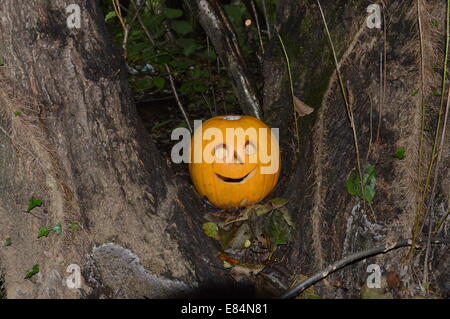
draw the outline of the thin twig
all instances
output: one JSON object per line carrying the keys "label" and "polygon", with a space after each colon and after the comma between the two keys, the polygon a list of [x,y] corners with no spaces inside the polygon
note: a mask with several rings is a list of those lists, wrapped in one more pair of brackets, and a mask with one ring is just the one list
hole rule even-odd
{"label": "thin twig", "polygon": [[379,135],[381,126],[382,116],[383,95],[382,80],[383,82],[383,54],[384,53],[380,52],[380,74],[379,93],[379,106],[378,113],[379,117],[378,120],[377,135],[376,140],[378,143],[379,139]]}
{"label": "thin twig", "polygon": [[112,0],[112,3],[117,17],[118,17],[119,21],[122,26],[124,32],[124,36],[122,44],[123,49],[125,58],[126,58],[127,54],[126,45],[127,47],[128,37],[132,25],[138,16],[146,1],[143,1],[137,9],[134,15],[131,20],[131,22],[127,24],[126,20],[122,15],[122,5],[120,5],[119,0]]}
{"label": "thin twig", "polygon": [[[207,45],[208,63],[208,72],[210,75],[211,77],[212,73],[211,62],[209,58],[210,56],[210,41],[208,35],[206,38]],[[215,94],[215,86],[214,81],[211,81],[212,84],[211,89],[213,100],[214,110],[214,114],[217,115],[217,106]]]}
{"label": "thin twig", "polygon": [[[419,209],[416,214],[415,222],[413,228],[413,243],[418,235],[420,227],[422,220],[422,210],[424,207],[425,201],[428,191],[428,187],[430,183],[433,165],[438,156],[436,152],[437,152],[438,140],[443,111],[444,104],[445,98],[445,92],[447,76],[448,55],[449,51],[450,33],[450,0],[447,0],[447,14],[446,37],[445,53],[444,62],[442,84],[441,95],[441,99],[439,111],[436,131],[433,145],[431,157],[429,162],[427,175],[419,207]],[[410,251],[406,257],[409,258],[412,254],[414,248],[414,244]]]}
{"label": "thin twig", "polygon": [[211,116],[214,116],[212,109],[206,97],[205,96],[205,95],[202,91],[202,96],[210,112]]}
{"label": "thin twig", "polygon": [[425,258],[424,261],[424,277],[423,281],[424,285],[428,282],[428,260],[430,248],[430,242],[432,233],[434,217],[434,209],[433,209],[437,183],[440,164],[442,157],[443,150],[444,146],[448,116],[450,105],[450,93],[447,96],[446,113],[445,111],[444,121],[438,153],[435,167],[433,183],[428,210],[430,211],[428,240]]}
{"label": "thin twig", "polygon": [[267,29],[268,38],[270,41],[272,36],[271,33],[270,25],[267,12],[266,4],[265,0],[262,0],[262,4],[263,10],[264,15]]}
{"label": "thin twig", "polygon": [[418,0],[417,5],[418,22],[419,30],[420,52],[421,76],[421,86],[420,90],[421,108],[421,123],[419,128],[420,132],[418,162],[417,192],[416,195],[416,215],[420,209],[420,191],[422,187],[422,164],[423,150],[424,132],[423,128],[425,124],[425,106],[424,97],[425,91],[424,84],[424,76],[425,72],[424,61],[423,33],[421,15],[421,8],[420,4],[421,0]]}
{"label": "thin twig", "polygon": [[433,235],[437,234],[440,230],[440,229],[446,220],[450,215],[450,208],[445,214],[445,216],[441,219],[442,220],[438,222],[433,233]]}
{"label": "thin twig", "polygon": [[250,2],[252,9],[253,10],[257,29],[259,40],[262,54],[264,55],[264,47],[261,34],[261,30],[260,28],[258,14],[256,9],[255,4],[253,0],[250,1]]}
{"label": "thin twig", "polygon": [[364,187],[363,182],[363,175],[361,165],[359,150],[357,135],[354,119],[353,111],[348,100],[347,93],[340,73],[339,66],[335,50],[324,14],[319,0],[317,1],[328,38],[332,50],[333,58],[339,82],[343,97],[346,107],[347,114],[352,128],[356,155],[358,174],[359,172],[361,192],[364,203],[366,203],[366,199]]}
{"label": "thin twig", "polygon": [[[360,260],[366,259],[366,258],[380,254],[384,254],[392,250],[404,247],[412,246],[412,242],[411,238],[406,240],[401,240],[393,244],[387,244],[365,250],[352,254],[330,265],[324,269],[318,272],[313,275],[290,289],[279,298],[286,299],[294,297],[298,295],[303,291],[317,282],[322,280],[338,270],[342,269],[348,265]],[[432,241],[435,244],[439,244],[448,242],[448,239],[436,239]]]}
{"label": "thin twig", "polygon": [[294,103],[295,99],[295,95],[294,91],[293,82],[291,71],[289,56],[288,55],[283,41],[276,27],[275,26],[275,31],[276,33],[282,48],[286,61],[287,66],[290,85],[290,89],[292,97],[293,113],[294,118],[295,122],[295,128],[297,143],[297,147],[296,151],[298,152],[300,147],[300,140],[298,126],[298,121],[297,114]]}

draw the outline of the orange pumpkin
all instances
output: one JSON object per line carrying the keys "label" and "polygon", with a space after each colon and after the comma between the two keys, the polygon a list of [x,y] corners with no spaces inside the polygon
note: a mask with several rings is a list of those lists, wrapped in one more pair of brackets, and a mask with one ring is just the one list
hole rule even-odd
{"label": "orange pumpkin", "polygon": [[201,127],[196,130],[191,140],[189,169],[192,181],[198,193],[206,198],[214,205],[221,208],[229,208],[248,205],[260,201],[266,197],[276,185],[280,174],[280,158],[279,147],[277,138],[266,124],[252,116],[218,116],[204,122]]}

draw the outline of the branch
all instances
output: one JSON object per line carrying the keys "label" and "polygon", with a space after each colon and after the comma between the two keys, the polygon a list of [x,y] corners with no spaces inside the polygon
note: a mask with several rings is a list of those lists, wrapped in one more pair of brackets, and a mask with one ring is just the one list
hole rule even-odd
{"label": "branch", "polygon": [[190,8],[192,14],[196,17],[211,40],[219,56],[226,67],[229,75],[236,90],[237,96],[244,113],[248,114],[260,119],[262,118],[262,114],[260,102],[257,97],[256,88],[250,77],[244,57],[239,46],[237,37],[233,28],[221,6],[217,0],[196,0],[194,1],[185,1],[186,5]]}
{"label": "branch", "polygon": [[[322,280],[338,270],[339,270],[354,262],[373,256],[380,254],[384,254],[392,250],[404,247],[412,246],[412,242],[411,238],[406,240],[401,240],[397,242],[392,244],[388,243],[384,245],[378,247],[372,248],[352,254],[332,264],[303,281],[297,285],[290,289],[279,298],[286,299],[294,297],[301,293],[303,291],[317,282]],[[431,241],[432,243],[437,244],[448,242],[448,240],[440,239],[442,240],[436,239]]]}

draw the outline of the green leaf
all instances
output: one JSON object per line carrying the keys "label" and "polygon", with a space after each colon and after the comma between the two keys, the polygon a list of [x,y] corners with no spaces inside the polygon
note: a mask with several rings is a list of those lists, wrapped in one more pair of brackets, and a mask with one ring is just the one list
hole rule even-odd
{"label": "green leaf", "polygon": [[271,211],[272,209],[271,205],[263,204],[265,205],[260,204],[251,206],[254,210],[257,216],[261,216]]}
{"label": "green leaf", "polygon": [[49,235],[50,230],[46,227],[40,227],[37,237],[37,238],[46,237]]}
{"label": "green leaf", "polygon": [[282,215],[287,224],[292,227],[295,227],[295,225],[292,219],[292,217],[287,208],[288,207],[282,207],[278,209],[279,213],[280,211]]}
{"label": "green leaf", "polygon": [[274,209],[276,209],[282,207],[287,204],[288,200],[283,198],[274,198],[268,201],[268,203],[270,203]]}
{"label": "green leaf", "polygon": [[433,94],[432,92],[433,96],[441,96],[441,92],[433,92]]}
{"label": "green leaf", "polygon": [[431,21],[432,25],[437,26],[439,25],[439,21],[435,19],[434,19]]}
{"label": "green leaf", "polygon": [[136,89],[140,90],[144,90],[149,88],[152,87],[153,83],[150,79],[146,78],[141,80],[136,81],[135,86]]}
{"label": "green leaf", "polygon": [[81,228],[77,222],[72,222],[68,225],[69,227],[69,228],[75,231],[79,231]]}
{"label": "green leaf", "polygon": [[209,237],[214,238],[218,238],[218,225],[212,222],[207,222],[202,225],[202,228],[205,234]]}
{"label": "green leaf", "polygon": [[12,114],[14,114],[14,116],[20,116],[22,113],[20,111],[16,111]]}
{"label": "green leaf", "polygon": [[230,19],[233,24],[237,25],[241,23],[243,14],[244,14],[245,10],[245,6],[241,3],[237,4],[235,4],[225,5],[224,8],[226,13]]}
{"label": "green leaf", "polygon": [[61,223],[59,223],[53,227],[52,230],[56,232],[57,235],[60,235],[62,232],[62,227]]}
{"label": "green leaf", "polygon": [[176,19],[182,16],[183,15],[183,11],[178,9],[168,8],[165,9],[165,14],[167,18],[172,19]]}
{"label": "green leaf", "polygon": [[160,64],[168,63],[172,60],[171,59],[170,55],[161,55],[156,58],[157,62],[162,63]]}
{"label": "green leaf", "polygon": [[361,193],[361,182],[358,174],[355,169],[350,173],[347,179],[347,183],[346,184],[348,193],[354,196],[357,196],[371,204],[375,195],[376,179],[376,171],[374,166],[368,164],[364,166],[363,175],[364,199]]}
{"label": "green leaf", "polygon": [[270,214],[268,224],[268,237],[271,243],[275,245],[281,245],[286,244],[294,240],[293,229],[286,221],[283,216],[283,214],[279,211],[275,211]]}
{"label": "green leaf", "polygon": [[28,279],[32,277],[36,274],[39,273],[39,265],[37,264],[33,266],[31,270],[28,271],[24,279]]}
{"label": "green leaf", "polygon": [[28,211],[29,212],[36,207],[40,207],[42,204],[42,200],[37,199],[33,197],[29,200]]}
{"label": "green leaf", "polygon": [[153,77],[153,83],[157,88],[162,89],[164,87],[166,80],[163,78],[159,77],[155,77],[154,79]]}
{"label": "green leaf", "polygon": [[375,195],[376,179],[375,174],[376,176],[376,171],[374,166],[367,164],[364,168],[364,178],[363,176],[364,184],[365,200],[369,203],[371,204]]}
{"label": "green leaf", "polygon": [[348,193],[354,196],[359,196],[360,194],[360,180],[358,175],[354,169],[349,175],[347,179],[347,185],[346,183]]}
{"label": "green leaf", "polygon": [[192,32],[193,31],[193,27],[192,26],[189,22],[185,21],[172,21],[171,24],[172,29],[177,33],[184,36]]}
{"label": "green leaf", "polygon": [[195,84],[194,86],[194,90],[197,92],[202,93],[206,91],[207,89],[204,85],[200,84]]}
{"label": "green leaf", "polygon": [[105,22],[106,22],[111,19],[111,18],[116,17],[116,13],[115,11],[111,11],[107,13],[105,17]]}
{"label": "green leaf", "polygon": [[420,91],[418,89],[415,89],[411,91],[412,96],[413,95],[415,95]]}
{"label": "green leaf", "polygon": [[189,56],[191,55],[197,50],[198,46],[198,45],[194,39],[190,38],[182,38],[177,40],[177,44],[183,49],[183,53],[187,56]]}
{"label": "green leaf", "polygon": [[9,237],[5,239],[4,245],[5,247],[10,246],[12,245],[12,241],[10,237]]}
{"label": "green leaf", "polygon": [[3,60],[0,60],[0,67],[4,66],[5,64]]}
{"label": "green leaf", "polygon": [[399,147],[396,151],[396,152],[393,156],[396,158],[400,159],[404,159],[405,155],[405,149],[402,145],[402,147]]}
{"label": "green leaf", "polygon": [[427,131],[428,132],[432,130],[431,126],[427,125],[425,125],[420,128],[424,131]]}

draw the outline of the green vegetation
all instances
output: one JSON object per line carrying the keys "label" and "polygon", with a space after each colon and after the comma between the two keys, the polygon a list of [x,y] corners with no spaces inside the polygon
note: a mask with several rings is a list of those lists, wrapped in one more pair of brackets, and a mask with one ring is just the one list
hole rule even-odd
{"label": "green vegetation", "polygon": [[[363,175],[363,183],[361,188],[361,180],[356,170],[353,170],[349,175],[347,179],[347,189],[348,193],[354,196],[358,196],[365,201],[370,204],[372,204],[375,195],[376,189],[376,171],[374,166],[368,164],[364,166]],[[362,194],[362,189],[364,189],[364,197]]]}

